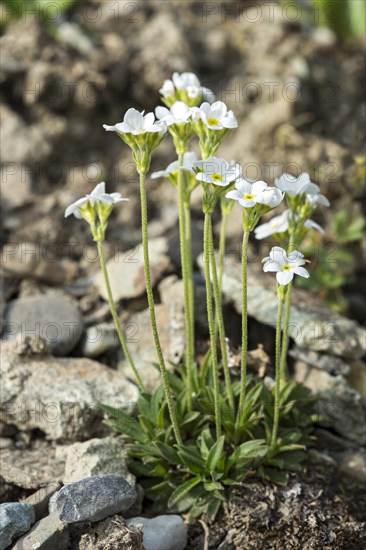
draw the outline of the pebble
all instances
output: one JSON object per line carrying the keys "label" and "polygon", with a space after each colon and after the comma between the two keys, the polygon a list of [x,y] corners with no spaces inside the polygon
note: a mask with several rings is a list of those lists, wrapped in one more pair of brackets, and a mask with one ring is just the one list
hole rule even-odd
{"label": "pebble", "polygon": [[21,299],[14,300],[8,303],[5,313],[3,339],[9,341],[21,338],[22,340],[28,336],[34,334],[43,339],[50,350],[52,354],[62,356],[66,355],[73,350],[80,339],[83,331],[83,322],[81,314],[76,305],[66,298],[56,295],[42,295]]}
{"label": "pebble", "polygon": [[65,486],[58,492],[55,500],[58,513],[61,520],[66,523],[74,523],[84,521],[89,521],[94,522],[99,521],[109,516],[127,511],[134,503],[137,497],[135,489],[122,477],[118,475],[106,474],[108,475],[93,476]]}
{"label": "pebble", "polygon": [[187,544],[187,529],[181,517],[177,515],[163,515],[152,518],[135,517],[125,521],[128,526],[135,525],[133,526],[142,525],[143,527],[143,544],[146,550],[184,550]]}
{"label": "pebble", "polygon": [[12,550],[64,550],[68,547],[69,535],[68,526],[59,519],[58,514],[51,514],[37,522],[32,529],[13,546]]}
{"label": "pebble", "polygon": [[115,327],[103,322],[102,324],[90,326],[86,331],[80,346],[82,355],[91,358],[97,357],[109,350],[116,348],[119,344],[117,333]]}
{"label": "pebble", "polygon": [[35,513],[32,505],[24,503],[15,503],[8,503],[0,504],[0,550],[4,550],[12,543],[13,539],[27,532],[35,521]]}

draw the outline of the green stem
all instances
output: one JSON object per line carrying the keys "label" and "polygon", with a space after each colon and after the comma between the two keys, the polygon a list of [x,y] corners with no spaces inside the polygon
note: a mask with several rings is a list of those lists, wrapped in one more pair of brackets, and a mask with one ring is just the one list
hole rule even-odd
{"label": "green stem", "polygon": [[145,274],[146,288],[152,329],[155,346],[158,358],[161,375],[171,421],[176,441],[181,446],[182,440],[177,420],[176,412],[168,377],[157,328],[153,294],[151,282],[150,267],[148,244],[147,215],[147,206],[145,173],[140,171],[141,216],[142,234],[143,246],[144,268]]}
{"label": "green stem", "polygon": [[123,351],[133,371],[137,381],[139,387],[141,391],[145,391],[144,385],[138,372],[128,348],[126,341],[125,336],[120,323],[114,302],[110,284],[103,247],[102,241],[98,240],[97,242],[97,246],[100,263],[104,278],[107,292],[110,309],[112,316]]}
{"label": "green stem", "polygon": [[[284,322],[282,340],[281,358],[280,369],[280,378],[282,383],[285,383],[287,379],[287,357],[289,342],[289,326],[291,310],[291,302],[292,286],[292,282],[290,282],[287,287],[287,290],[285,299],[285,303]],[[293,233],[290,237],[288,247],[287,254],[289,254],[293,251],[294,247],[294,237]]]}
{"label": "green stem", "polygon": [[221,435],[221,419],[219,383],[217,351],[216,334],[216,329],[213,310],[212,294],[210,272],[210,259],[213,254],[212,244],[210,237],[212,230],[211,216],[210,212],[205,214],[204,231],[204,266],[206,285],[207,309],[208,321],[211,344],[211,356],[213,372],[214,392],[215,424],[216,422],[216,435],[218,439]]}
{"label": "green stem", "polygon": [[[179,204],[179,220],[180,242],[180,247],[184,293],[185,315],[185,327],[187,343],[185,358],[186,362],[187,385],[188,395],[188,409],[191,410],[192,406],[192,395],[193,391],[192,382],[192,366],[194,359],[194,355],[192,338],[191,321],[192,317],[191,312],[191,308],[189,292],[189,279],[187,261],[187,241],[184,204],[185,200],[185,194],[183,178],[183,171],[178,168],[178,182]],[[180,168],[183,164],[183,154],[181,151],[178,155],[178,164]]]}
{"label": "green stem", "polygon": [[272,449],[276,446],[278,430],[279,422],[280,398],[281,381],[280,376],[281,344],[281,329],[282,317],[283,305],[284,301],[283,298],[279,298],[277,318],[276,331],[276,340],[275,363],[275,392],[274,413],[273,430],[272,428],[271,447]]}
{"label": "green stem", "polygon": [[248,337],[247,294],[247,255],[250,231],[244,230],[242,249],[242,340],[241,363],[241,370],[240,391],[239,404],[236,422],[236,427],[239,427],[243,415],[246,387],[247,367]]}
{"label": "green stem", "polygon": [[226,249],[226,236],[228,216],[228,212],[224,210],[222,212],[222,218],[220,231],[219,254],[219,279],[220,299],[222,295],[222,283],[224,268]]}
{"label": "green stem", "polygon": [[228,365],[228,359],[226,341],[224,322],[223,318],[222,305],[219,282],[214,252],[212,227],[209,235],[210,241],[210,263],[212,274],[212,278],[214,293],[216,312],[215,310],[216,315],[215,332],[217,326],[218,328],[224,373],[227,396],[232,412],[235,408],[234,398],[231,383],[230,373]]}
{"label": "green stem", "polygon": [[185,218],[186,244],[187,258],[188,285],[190,308],[190,321],[191,337],[193,352],[193,356],[194,358],[195,346],[195,308],[194,291],[193,268],[192,245],[191,222],[191,216],[190,205],[189,203],[184,206]]}

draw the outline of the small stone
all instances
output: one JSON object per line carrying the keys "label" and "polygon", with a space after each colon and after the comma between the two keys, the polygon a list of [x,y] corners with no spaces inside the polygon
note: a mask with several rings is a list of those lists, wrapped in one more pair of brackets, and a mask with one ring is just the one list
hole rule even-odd
{"label": "small stone", "polygon": [[[146,291],[146,287],[144,271],[143,250],[142,243],[135,247],[135,248],[123,253],[118,252],[114,257],[108,260],[107,266],[113,297],[116,302],[122,299],[129,299],[143,295]],[[166,238],[149,239],[150,270],[152,286],[155,286],[164,273],[170,268],[170,260],[168,256],[168,244]],[[103,274],[100,271],[95,278],[95,283],[102,298],[108,300]]]}
{"label": "small stone", "polygon": [[108,474],[115,474],[121,476],[129,482],[131,486],[135,486],[135,476],[129,473],[126,463],[127,454],[125,448],[125,444],[121,438],[115,438],[110,437],[99,439],[95,438],[85,442],[79,442],[67,447],[65,454],[66,459],[63,483],[68,484],[93,476]]}
{"label": "small stone", "polygon": [[1,168],[0,175],[0,184],[2,201],[2,205],[8,210],[25,205],[32,200],[32,190],[31,192],[32,183],[29,169],[24,165],[20,164],[8,163]]}
{"label": "small stone", "polygon": [[27,535],[23,536],[13,547],[12,550],[64,550],[68,547],[69,535],[68,525],[64,523],[59,519],[58,514],[51,514],[37,522]]}
{"label": "small stone", "polygon": [[137,526],[142,524],[143,528],[143,544],[146,550],[184,550],[187,544],[187,529],[181,517],[177,515],[162,515],[151,519],[140,517],[135,517],[126,521],[127,526]]}
{"label": "small stone", "polygon": [[93,476],[65,486],[57,493],[56,504],[60,519],[66,523],[72,523],[84,521],[98,521],[104,519],[109,516],[126,511],[133,505],[137,497],[136,491],[133,488],[122,476],[108,474],[107,475]]}
{"label": "small stone", "polygon": [[7,503],[3,504],[0,504],[0,550],[4,550],[12,543],[13,539],[27,532],[35,521],[35,513],[33,508],[30,504],[20,503]]}
{"label": "small stone", "polygon": [[20,337],[23,341],[26,336],[35,334],[43,339],[48,346],[51,352],[55,355],[67,355],[76,345],[80,339],[83,331],[83,322],[81,314],[76,305],[66,298],[56,295],[40,295],[27,298],[14,300],[8,303],[5,314],[3,333],[3,339],[9,341],[14,340]]}
{"label": "small stone", "polygon": [[102,323],[99,325],[95,325],[88,327],[82,340],[80,345],[81,355],[92,358],[97,357],[109,350],[116,348],[119,344],[118,336],[115,327],[106,323]]}
{"label": "small stone", "polygon": [[354,449],[356,450],[350,449],[337,455],[337,464],[341,472],[354,479],[366,486],[366,454],[364,448]]}

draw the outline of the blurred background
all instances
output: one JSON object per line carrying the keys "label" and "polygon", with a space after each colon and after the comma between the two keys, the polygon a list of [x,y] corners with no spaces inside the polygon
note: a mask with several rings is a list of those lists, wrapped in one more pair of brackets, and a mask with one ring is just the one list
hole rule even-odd
{"label": "blurred background", "polygon": [[[101,125],[119,123],[129,106],[150,111],[160,104],[159,87],[175,72],[191,71],[234,111],[240,126],[225,141],[218,155],[240,162],[247,177],[273,182],[278,174],[308,172],[333,204],[330,209],[319,209],[315,220],[325,227],[325,235],[311,234],[304,245],[306,255],[312,259],[312,277],[304,283],[339,311],[360,321],[365,320],[366,304],[364,277],[366,273],[363,207],[365,203],[365,1],[357,0],[234,1],[218,2],[138,0],[85,1],[81,0],[2,0],[1,6],[1,132],[2,246],[7,245],[2,274],[2,293],[6,300],[44,291],[42,285],[67,286],[98,269],[89,228],[75,219],[64,221],[64,208],[105,179],[109,191],[119,191],[130,199],[129,206],[115,209],[108,234],[109,251],[128,250],[141,241],[138,184],[129,149],[114,134],[106,134]],[[150,236],[175,238],[177,224],[176,191],[167,182],[149,180]],[[171,139],[166,139],[155,153],[151,170],[164,169],[175,157]],[[241,211],[235,210],[228,227],[231,249],[241,242]],[[202,226],[199,190],[193,198],[193,216],[198,256]],[[80,305],[87,313],[92,304],[85,299]]]}

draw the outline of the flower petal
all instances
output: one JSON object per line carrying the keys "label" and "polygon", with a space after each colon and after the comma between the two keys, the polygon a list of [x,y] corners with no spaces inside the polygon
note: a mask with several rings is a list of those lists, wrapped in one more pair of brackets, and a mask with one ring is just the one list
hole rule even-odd
{"label": "flower petal", "polygon": [[289,270],[285,270],[287,271],[281,271],[276,274],[276,279],[278,283],[282,285],[286,285],[290,283],[292,280],[294,276],[292,272]]}
{"label": "flower petal", "polygon": [[305,278],[309,278],[310,276],[309,272],[304,268],[302,267],[295,267],[292,269],[293,273],[294,273],[300,276]]}

